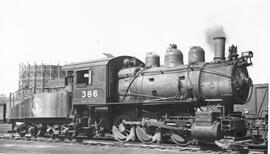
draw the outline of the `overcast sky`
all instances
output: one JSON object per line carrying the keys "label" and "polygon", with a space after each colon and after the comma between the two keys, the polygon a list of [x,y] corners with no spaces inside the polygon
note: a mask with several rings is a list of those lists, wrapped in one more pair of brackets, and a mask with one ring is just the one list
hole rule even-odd
{"label": "overcast sky", "polygon": [[247,51],[252,50],[254,53],[253,66],[249,68],[250,75],[255,83],[269,83],[270,79],[269,71],[270,45],[270,8],[268,0],[202,0],[195,1],[189,0],[114,0],[109,1],[99,0],[91,0],[87,1],[81,0],[45,0],[41,1],[37,0],[18,1],[10,0],[0,0],[0,68],[1,72],[0,81],[0,93],[7,93],[11,91],[15,91],[18,87],[19,63],[23,62],[52,64],[90,60],[98,58],[103,58],[102,52],[107,52],[113,54],[114,56],[127,55],[135,56],[144,61],[145,53],[153,50],[161,56],[162,64],[165,51],[169,43],[176,43],[184,55],[185,63],[187,63],[187,54],[190,47],[195,45],[203,47],[206,53],[206,60],[212,60],[213,53],[206,41],[205,31],[210,28],[216,26],[223,26],[227,39],[226,49],[229,45],[234,44],[238,46],[238,51]]}

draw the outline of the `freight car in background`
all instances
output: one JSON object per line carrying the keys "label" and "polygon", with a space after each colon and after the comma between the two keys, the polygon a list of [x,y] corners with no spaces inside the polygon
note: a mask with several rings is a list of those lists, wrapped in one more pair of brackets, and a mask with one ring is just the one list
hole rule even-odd
{"label": "freight car in background", "polygon": [[[145,143],[159,142],[165,140],[183,146],[200,142],[214,142],[232,135],[234,139],[240,140],[244,138],[248,129],[245,118],[241,112],[235,112],[234,105],[245,103],[248,97],[252,81],[248,73],[248,67],[252,65],[251,59],[253,55],[252,51],[242,52],[240,57],[236,46],[232,45],[228,50],[229,56],[225,59],[225,37],[215,37],[214,42],[214,59],[210,62],[205,62],[205,52],[201,47],[195,46],[190,49],[188,59],[188,64],[183,64],[183,55],[174,43],[166,50],[164,65],[160,65],[160,56],[153,54],[147,55],[145,64],[135,57],[127,56],[121,56],[110,58],[69,64],[57,69],[58,74],[64,73],[58,76],[57,80],[48,80],[48,84],[44,86],[44,75],[37,75],[37,68],[33,73],[33,79],[29,73],[18,91],[10,96],[11,111],[10,120],[14,125],[18,122],[23,122],[23,124],[15,127],[21,136],[30,133],[34,136],[42,134],[48,134],[52,136],[66,136],[72,138],[103,136],[109,132],[117,140],[124,142],[134,140],[136,135],[139,140]],[[41,81],[40,90],[37,90],[37,80]]]}
{"label": "freight car in background", "polygon": [[268,126],[268,115],[269,95],[269,85],[268,83],[265,83],[261,84],[253,84],[251,88],[252,88],[250,92],[249,97],[246,103],[242,105],[235,105],[234,107],[236,112],[242,112],[246,119],[246,122],[248,126],[250,132],[248,133],[254,133],[258,135],[259,136],[263,136],[263,138],[267,138]]}
{"label": "freight car in background", "polygon": [[249,97],[250,97],[244,105],[235,105],[235,110],[239,112],[243,112],[247,118],[254,118],[258,117],[263,118],[267,118],[268,114],[269,93],[269,84],[267,83],[264,83],[260,84],[253,84],[252,89],[250,92]]}

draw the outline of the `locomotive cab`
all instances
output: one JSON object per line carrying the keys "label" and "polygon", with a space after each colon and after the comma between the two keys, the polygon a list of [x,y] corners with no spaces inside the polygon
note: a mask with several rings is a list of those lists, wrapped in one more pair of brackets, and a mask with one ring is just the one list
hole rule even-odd
{"label": "locomotive cab", "polygon": [[125,60],[134,61],[135,66],[144,66],[144,64],[139,60],[133,57],[125,56],[118,57],[91,61],[78,63],[73,63],[66,65],[61,68],[65,71],[66,77],[66,81],[71,80],[70,78],[73,78],[73,99],[73,105],[100,105],[112,102],[118,101],[118,72],[123,68],[125,64],[123,63]]}
{"label": "locomotive cab", "polygon": [[111,116],[112,109],[107,104],[113,104],[119,101],[118,86],[118,72],[122,69],[128,67],[129,62],[133,61],[133,67],[144,66],[144,65],[141,61],[133,57],[127,56],[120,56],[106,59],[94,60],[85,62],[73,63],[66,65],[61,68],[65,71],[66,77],[66,88],[72,92],[71,95],[75,125],[79,125],[85,128],[86,133],[89,137],[89,129],[96,127],[99,131],[104,129],[110,130],[112,121]]}

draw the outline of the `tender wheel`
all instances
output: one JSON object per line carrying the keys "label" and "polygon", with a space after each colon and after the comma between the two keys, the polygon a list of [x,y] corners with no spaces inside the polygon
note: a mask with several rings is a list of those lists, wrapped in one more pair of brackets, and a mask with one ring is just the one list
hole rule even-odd
{"label": "tender wheel", "polygon": [[42,127],[38,127],[37,137],[38,136],[44,136],[44,135],[46,132],[46,128],[45,128],[41,126]]}
{"label": "tender wheel", "polygon": [[50,129],[49,134],[50,137],[53,141],[55,139],[55,135],[52,129],[51,131]]}
{"label": "tender wheel", "polygon": [[112,131],[115,139],[121,142],[127,142],[127,141],[135,139],[134,128],[131,127],[133,126],[126,125],[125,126],[124,121],[132,121],[136,119],[132,116],[127,114],[119,114],[121,115],[117,116],[113,122],[113,124]]}
{"label": "tender wheel", "polygon": [[20,137],[24,137],[26,133],[25,130],[18,129],[17,131],[20,136]]}
{"label": "tender wheel", "polygon": [[17,133],[21,136],[19,137],[24,137],[26,135],[28,127],[26,126],[28,125],[23,124],[17,127]]}
{"label": "tender wheel", "polygon": [[39,130],[36,125],[35,125],[31,127],[30,130],[31,136],[35,137],[36,138],[39,132]]}

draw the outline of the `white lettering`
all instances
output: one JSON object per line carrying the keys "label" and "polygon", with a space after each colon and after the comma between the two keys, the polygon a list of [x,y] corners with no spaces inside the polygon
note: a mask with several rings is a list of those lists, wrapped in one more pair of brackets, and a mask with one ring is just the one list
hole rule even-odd
{"label": "white lettering", "polygon": [[93,91],[93,96],[96,97],[98,97],[98,91],[96,90]]}
{"label": "white lettering", "polygon": [[83,89],[82,94],[82,98],[89,97],[87,98],[98,97],[98,90],[92,90],[84,91]]}
{"label": "white lettering", "polygon": [[87,93],[87,97],[92,97],[92,91],[90,89]]}
{"label": "white lettering", "polygon": [[85,98],[86,96],[86,91],[82,91],[82,98]]}

